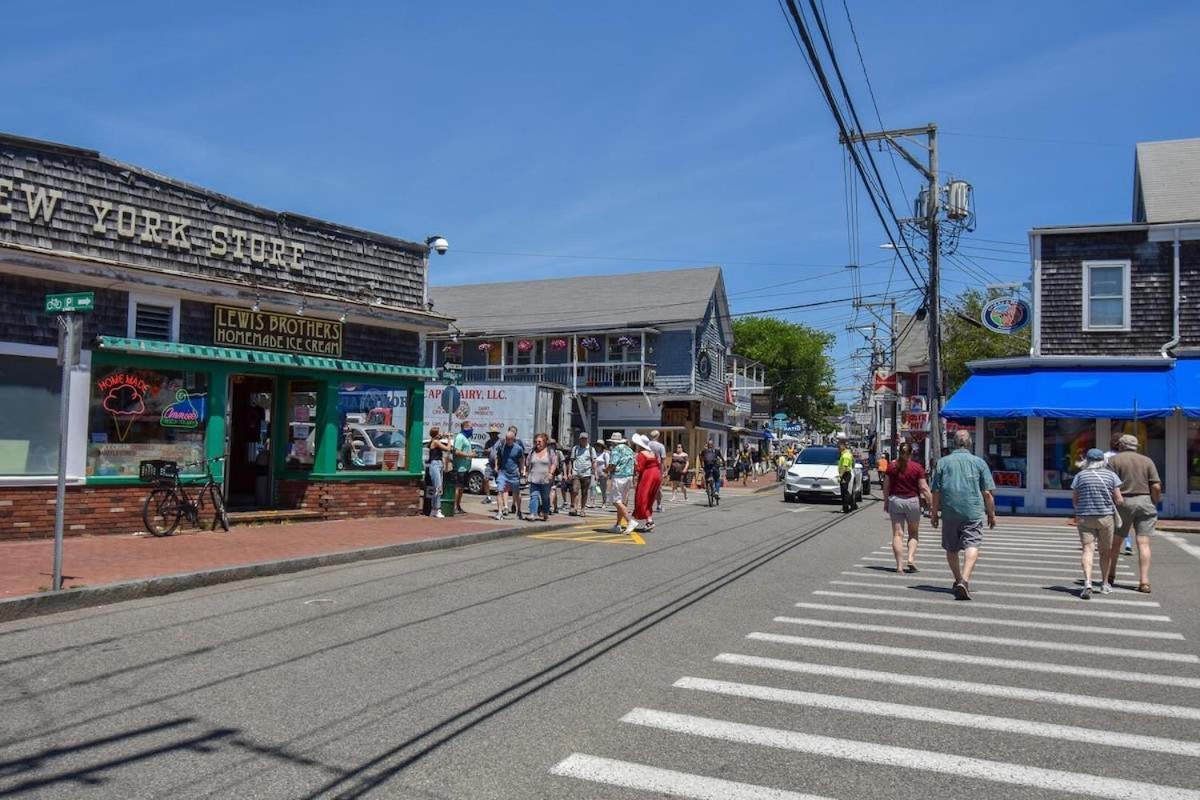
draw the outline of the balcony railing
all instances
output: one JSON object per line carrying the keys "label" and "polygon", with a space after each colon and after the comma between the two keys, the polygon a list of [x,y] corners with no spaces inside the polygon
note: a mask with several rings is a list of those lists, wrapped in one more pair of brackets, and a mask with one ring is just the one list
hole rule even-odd
{"label": "balcony railing", "polygon": [[577,364],[533,364],[468,366],[464,368],[464,382],[554,383],[576,388],[580,391],[602,391],[652,389],[656,383],[656,368],[654,364],[638,362],[590,362]]}

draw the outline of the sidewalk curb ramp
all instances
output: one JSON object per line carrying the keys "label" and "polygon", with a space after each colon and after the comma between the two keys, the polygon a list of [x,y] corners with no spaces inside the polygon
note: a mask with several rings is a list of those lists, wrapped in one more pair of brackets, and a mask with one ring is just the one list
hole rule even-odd
{"label": "sidewalk curb ramp", "polygon": [[0,623],[138,599],[159,596],[219,584],[299,572],[325,567],[461,547],[509,537],[567,529],[573,527],[574,523],[541,526],[516,527],[470,533],[350,550],[223,567],[196,572],[171,574],[96,586],[33,594],[0,600]]}

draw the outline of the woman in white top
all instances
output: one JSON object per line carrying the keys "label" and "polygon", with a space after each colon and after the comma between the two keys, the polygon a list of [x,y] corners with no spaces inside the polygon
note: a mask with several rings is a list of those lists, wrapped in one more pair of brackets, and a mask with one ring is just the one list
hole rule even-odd
{"label": "woman in white top", "polygon": [[[596,453],[595,461],[596,467],[596,474],[594,478],[594,487],[599,493],[601,511],[607,508],[608,484],[609,477],[608,468],[610,461],[610,455],[603,442],[598,441],[592,446]],[[593,503],[590,507],[595,507]]]}

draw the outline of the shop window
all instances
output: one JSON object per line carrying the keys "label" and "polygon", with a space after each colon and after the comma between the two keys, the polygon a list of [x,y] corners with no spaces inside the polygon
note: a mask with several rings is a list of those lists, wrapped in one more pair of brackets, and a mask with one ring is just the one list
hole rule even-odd
{"label": "shop window", "polygon": [[0,476],[56,475],[58,460],[59,419],[62,372],[53,359],[2,354],[0,358]]}
{"label": "shop window", "polygon": [[[1200,493],[1200,420],[1188,419],[1187,424],[1188,491],[1190,493]],[[1160,478],[1164,476],[1160,472]]]}
{"label": "shop window", "polygon": [[1154,462],[1162,481],[1162,486],[1165,490],[1167,484],[1166,457],[1166,420],[1161,418],[1138,419],[1136,423],[1131,419],[1111,419],[1111,430],[1113,440],[1122,435],[1132,434],[1137,437],[1140,445],[1138,452],[1149,457]]}
{"label": "shop window", "polygon": [[137,477],[141,460],[163,459],[178,462],[185,474],[204,474],[204,440],[208,414],[208,374],[203,372],[115,367],[101,367],[93,370],[89,420],[86,472],[88,476]]}
{"label": "shop window", "polygon": [[1130,330],[1130,261],[1113,262],[1083,262],[1083,330]]}
{"label": "shop window", "polygon": [[1044,489],[1069,490],[1075,475],[1088,449],[1096,446],[1095,421],[1091,419],[1047,418],[1044,422],[1044,442],[1043,451]]}
{"label": "shop window", "polygon": [[985,420],[983,431],[984,456],[992,471],[993,478],[998,490],[1005,488],[1028,488],[1027,475],[1027,421],[1023,418],[1016,419]]}
{"label": "shop window", "polygon": [[317,383],[310,381],[289,381],[287,398],[288,430],[286,461],[286,467],[290,470],[312,470],[315,461],[316,441]]}
{"label": "shop window", "polygon": [[338,386],[339,445],[337,457],[337,469],[363,471],[398,471],[407,469],[407,443],[409,391],[393,387],[347,383]]}
{"label": "shop window", "polygon": [[607,337],[607,362],[638,362],[641,358],[641,344],[639,335],[628,334],[624,335]]}
{"label": "shop window", "polygon": [[179,330],[179,299],[131,294],[129,300],[127,335],[132,338],[160,341],[177,341]]}

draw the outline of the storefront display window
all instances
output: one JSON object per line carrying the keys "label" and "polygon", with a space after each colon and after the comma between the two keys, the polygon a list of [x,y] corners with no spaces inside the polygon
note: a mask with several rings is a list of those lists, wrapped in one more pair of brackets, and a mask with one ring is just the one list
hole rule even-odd
{"label": "storefront display window", "polygon": [[1094,447],[1096,438],[1095,421],[1091,419],[1047,418],[1044,421],[1044,443],[1043,454],[1044,488],[1054,490],[1069,490],[1074,477],[1078,470],[1078,465],[1083,459],[1088,449]]}
{"label": "storefront display window", "polygon": [[1159,418],[1138,419],[1136,423],[1131,419],[1111,419],[1112,437],[1114,441],[1119,435],[1130,434],[1136,435],[1140,443],[1139,452],[1151,458],[1158,470],[1164,490],[1167,484],[1166,457],[1166,420]]}
{"label": "storefront display window", "polygon": [[312,381],[289,381],[287,406],[288,426],[286,465],[289,470],[312,470],[315,461],[316,441],[317,384]]}
{"label": "storefront display window", "polygon": [[0,475],[8,476],[31,475],[51,475],[56,473],[58,457],[59,417],[61,390],[61,370],[52,358],[38,358],[0,354]]}
{"label": "storefront display window", "polygon": [[[86,472],[88,476],[138,477],[140,461],[158,459],[174,461],[182,465],[200,463],[205,453],[204,440],[208,417],[208,374],[203,372],[115,367],[98,367],[93,370],[89,420]],[[204,474],[203,465],[183,470],[189,474]]]}
{"label": "storefront display window", "polygon": [[1188,493],[1200,493],[1200,420],[1187,419],[1187,453]]}
{"label": "storefront display window", "polygon": [[401,471],[407,468],[407,440],[409,397],[408,389],[352,383],[343,383],[338,386],[338,410],[340,437],[337,459],[337,469],[363,471]]}
{"label": "storefront display window", "polygon": [[984,421],[983,437],[984,457],[990,466],[997,489],[1008,488],[1028,489],[1027,474],[1027,420],[1023,418],[1011,418],[1007,419],[989,419]]}

